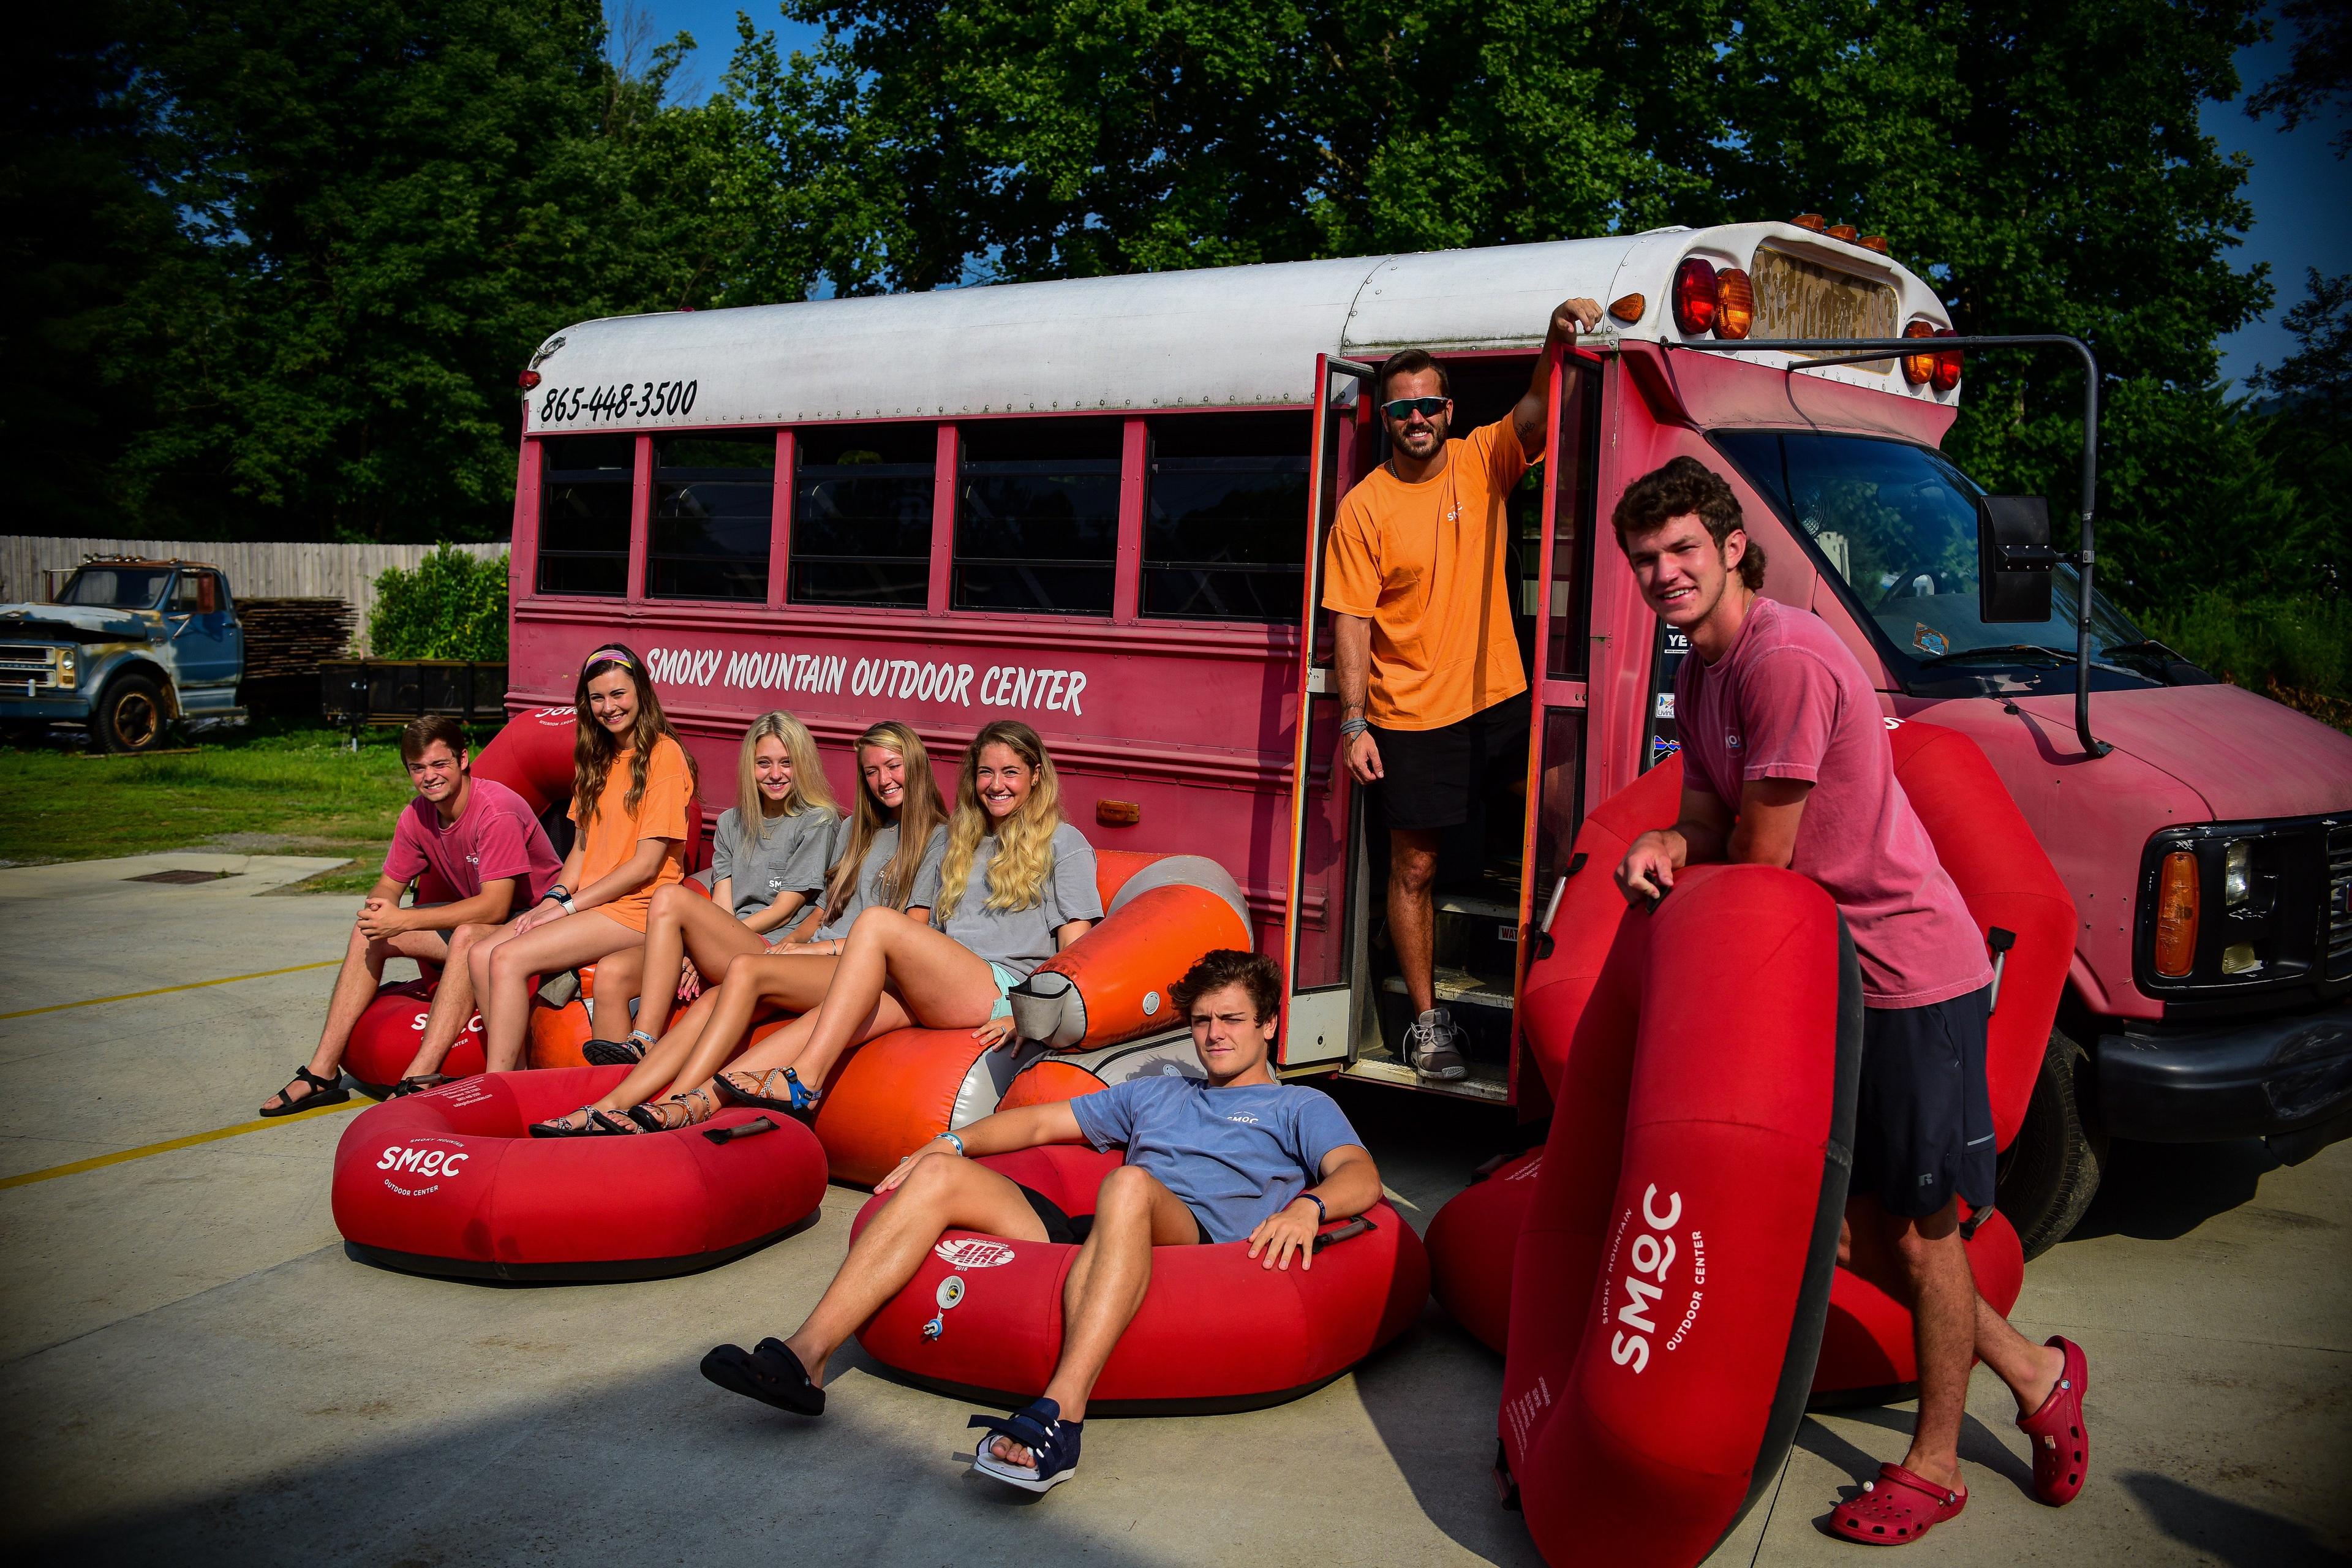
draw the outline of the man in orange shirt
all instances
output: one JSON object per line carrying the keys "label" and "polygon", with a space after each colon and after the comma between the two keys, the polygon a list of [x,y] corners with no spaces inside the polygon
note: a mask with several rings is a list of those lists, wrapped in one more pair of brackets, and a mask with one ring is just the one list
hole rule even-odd
{"label": "man in orange shirt", "polygon": [[[1448,374],[1423,350],[1391,355],[1372,382],[1391,453],[1343,499],[1327,545],[1323,607],[1333,613],[1344,763],[1358,783],[1375,786],[1391,835],[1387,907],[1391,935],[1416,1020],[1408,1032],[1407,1056],[1419,1074],[1438,1080],[1467,1075],[1460,1031],[1434,998],[1433,882],[1442,831],[1470,820],[1474,790],[1489,760],[1527,745],[1526,683],[1506,578],[1508,494],[1545,447],[1547,397],[1541,365],[1509,416],[1457,439],[1449,437],[1453,407]],[[1597,302],[1573,298],[1551,313],[1546,349],[1563,347],[1601,322]]]}

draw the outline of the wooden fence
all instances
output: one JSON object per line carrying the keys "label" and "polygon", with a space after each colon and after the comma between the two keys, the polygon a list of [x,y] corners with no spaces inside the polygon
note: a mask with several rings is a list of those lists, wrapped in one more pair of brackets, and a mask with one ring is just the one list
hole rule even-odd
{"label": "wooden fence", "polygon": [[[391,567],[414,568],[435,546],[341,543],[244,542],[12,536],[0,536],[0,602],[42,599],[49,590],[51,571],[60,585],[66,573],[91,553],[117,553],[200,561],[218,566],[226,574],[232,597],[336,596],[351,604],[356,612],[355,637],[361,653],[367,654],[367,629],[377,575]],[[507,551],[505,543],[465,543],[455,547],[479,559],[494,559]]]}

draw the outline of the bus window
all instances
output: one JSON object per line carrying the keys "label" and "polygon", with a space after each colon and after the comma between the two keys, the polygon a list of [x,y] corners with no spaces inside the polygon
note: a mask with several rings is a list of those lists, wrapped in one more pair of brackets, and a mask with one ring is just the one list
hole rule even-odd
{"label": "bus window", "polygon": [[[1551,709],[1544,713],[1532,907],[1538,921],[1549,903],[1553,885],[1567,870],[1576,833],[1580,824],[1580,798],[1583,770],[1582,745],[1585,715],[1580,710]],[[1607,875],[1613,868],[1602,868],[1601,874]]]}
{"label": "bus window", "polygon": [[962,426],[951,602],[956,610],[1108,616],[1112,610],[1122,444],[1121,420],[1094,419],[1009,419]]}
{"label": "bus window", "polygon": [[763,433],[750,439],[676,437],[656,440],[646,589],[648,598],[765,600],[773,500],[775,438]]}
{"label": "bus window", "polygon": [[1150,461],[1142,555],[1140,614],[1147,617],[1292,623],[1298,621],[1304,569],[1297,541],[1307,510],[1311,417],[1304,412],[1241,416],[1174,416],[1150,420]]}
{"label": "bus window", "polygon": [[924,608],[927,601],[937,469],[937,430],[931,424],[896,425],[807,427],[797,434],[793,477],[794,500],[787,598],[794,604]]}
{"label": "bus window", "polygon": [[1544,670],[1549,679],[1578,679],[1586,675],[1590,643],[1588,629],[1589,595],[1582,591],[1590,572],[1596,519],[1601,395],[1599,369],[1571,361],[1565,386],[1554,461],[1548,466],[1547,481],[1558,485],[1550,582],[1551,605]]}
{"label": "bus window", "polygon": [[625,436],[551,437],[543,440],[537,584],[539,593],[621,597],[626,593],[635,467],[635,438]]}

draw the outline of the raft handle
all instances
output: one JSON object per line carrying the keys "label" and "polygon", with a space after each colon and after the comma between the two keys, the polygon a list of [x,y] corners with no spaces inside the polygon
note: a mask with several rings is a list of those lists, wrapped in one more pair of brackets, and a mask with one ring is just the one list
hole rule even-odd
{"label": "raft handle", "polygon": [[778,1130],[778,1124],[765,1115],[728,1128],[705,1130],[702,1135],[715,1144],[724,1144],[736,1139],[754,1136]]}
{"label": "raft handle", "polygon": [[2016,934],[2002,928],[1993,927],[1988,932],[1988,946],[1993,960],[1993,973],[1988,1007],[1989,1016],[1997,1010],[2000,988],[2007,953],[2015,945]]}
{"label": "raft handle", "polygon": [[1378,1228],[1375,1223],[1367,1216],[1358,1215],[1335,1229],[1318,1233],[1312,1243],[1312,1251],[1318,1254],[1327,1247]]}

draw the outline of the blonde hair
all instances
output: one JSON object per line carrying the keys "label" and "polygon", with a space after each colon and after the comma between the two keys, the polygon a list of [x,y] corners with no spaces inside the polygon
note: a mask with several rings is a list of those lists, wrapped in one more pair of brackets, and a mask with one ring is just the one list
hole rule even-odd
{"label": "blonde hair", "polygon": [[792,784],[774,816],[789,817],[813,808],[838,816],[838,807],[824,773],[815,742],[804,724],[790,712],[774,710],[756,719],[744,735],[739,756],[737,813],[740,850],[746,853],[765,841],[772,820],[768,799],[759,787],[754,765],[760,742],[772,738],[782,742],[793,773]]}
{"label": "blonde hair", "polygon": [[[982,906],[988,912],[1026,909],[1041,904],[1053,863],[1052,839],[1062,821],[1055,769],[1037,733],[1024,722],[999,720],[982,729],[968,749],[960,773],[956,805],[941,873],[942,886],[937,911],[941,920],[951,915],[962,899],[981,839],[992,833],[998,845],[987,874],[988,895]],[[978,797],[977,776],[982,753],[992,745],[1005,746],[1035,773],[1035,782],[1026,799],[1002,822],[991,817]]]}
{"label": "blonde hair", "polygon": [[678,746],[688,768],[690,787],[698,789],[698,767],[667,721],[640,658],[624,644],[605,643],[592,656],[576,679],[573,815],[583,834],[593,825],[611,766],[625,748],[594,717],[589,702],[589,681],[609,669],[624,669],[635,689],[636,706],[626,747],[631,755],[631,783],[623,803],[624,813],[634,818],[647,789],[651,752],[660,739],[667,738]]}
{"label": "blonde hair", "polygon": [[854,893],[860,868],[876,837],[892,824],[887,808],[875,799],[865,780],[862,752],[869,747],[887,750],[902,758],[905,790],[896,823],[899,831],[898,847],[880,878],[882,895],[890,907],[904,910],[908,904],[930,837],[947,820],[947,808],[933,774],[926,748],[913,731],[904,723],[889,720],[873,725],[853,743],[852,753],[860,782],[845,852],[829,871],[824,898],[824,920],[835,920]]}

